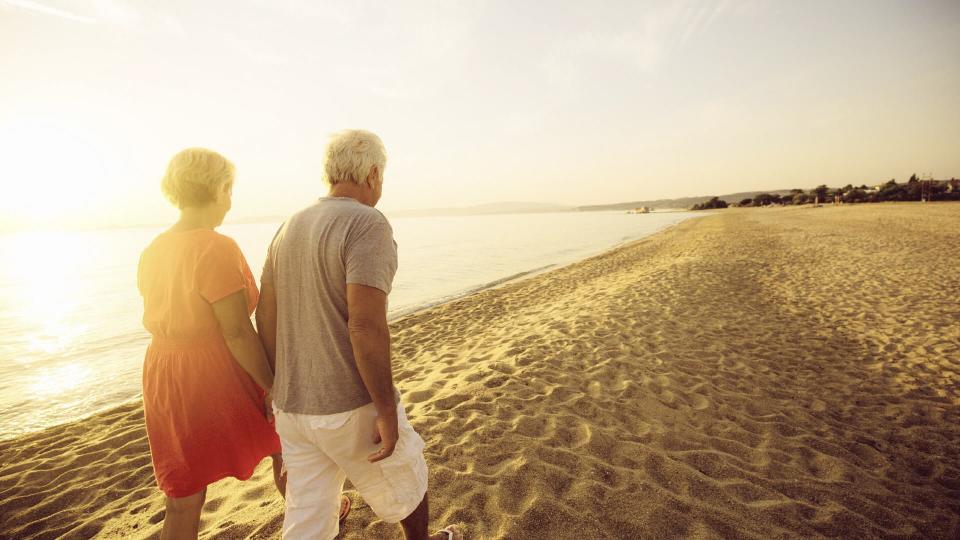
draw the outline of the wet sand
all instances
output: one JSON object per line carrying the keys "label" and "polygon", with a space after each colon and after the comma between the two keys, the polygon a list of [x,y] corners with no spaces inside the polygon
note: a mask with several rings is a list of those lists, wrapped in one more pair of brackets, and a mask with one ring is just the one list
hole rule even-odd
{"label": "wet sand", "polygon": [[[413,314],[393,323],[395,373],[412,422],[427,441],[433,524],[462,523],[470,538],[747,538],[825,537],[957,538],[960,531],[960,204],[906,204],[727,210],[693,220],[601,256]],[[157,536],[164,503],[153,481],[140,404],[134,403],[103,414],[0,444],[0,538]],[[200,536],[215,538],[278,538],[283,509],[265,461],[250,481],[223,480],[209,489]],[[341,538],[402,538],[398,527],[380,522],[354,493],[355,505]]]}

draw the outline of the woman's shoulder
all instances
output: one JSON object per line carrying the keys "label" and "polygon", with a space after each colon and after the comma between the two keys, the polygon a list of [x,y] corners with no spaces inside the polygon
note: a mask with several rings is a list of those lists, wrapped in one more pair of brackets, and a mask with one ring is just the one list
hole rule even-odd
{"label": "woman's shoulder", "polygon": [[174,243],[193,244],[204,246],[215,246],[238,247],[236,241],[230,237],[214,230],[206,229],[195,229],[187,231],[167,231],[159,236],[165,236]]}
{"label": "woman's shoulder", "polygon": [[197,236],[196,243],[196,248],[200,261],[208,261],[218,259],[229,261],[235,261],[239,259],[244,259],[239,246],[233,238],[215,231],[207,230]]}
{"label": "woman's shoulder", "polygon": [[210,253],[239,253],[240,249],[235,240],[228,236],[213,230],[205,229],[198,229],[187,231],[166,231],[158,235],[143,251],[141,258],[154,254],[168,254],[172,252],[178,252],[185,255],[193,252],[195,257]]}
{"label": "woman's shoulder", "polygon": [[239,249],[237,242],[231,237],[213,230],[204,230],[201,236],[202,240],[209,245],[216,246],[220,246]]}

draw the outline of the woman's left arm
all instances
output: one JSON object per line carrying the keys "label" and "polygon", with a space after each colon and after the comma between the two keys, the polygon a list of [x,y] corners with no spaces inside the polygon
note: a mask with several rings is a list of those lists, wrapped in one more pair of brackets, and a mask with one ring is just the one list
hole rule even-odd
{"label": "woman's left arm", "polygon": [[253,379],[259,386],[268,392],[273,388],[274,375],[270,367],[261,341],[253,327],[249,315],[245,290],[241,290],[211,304],[214,314],[220,325],[222,334],[230,351],[238,363]]}

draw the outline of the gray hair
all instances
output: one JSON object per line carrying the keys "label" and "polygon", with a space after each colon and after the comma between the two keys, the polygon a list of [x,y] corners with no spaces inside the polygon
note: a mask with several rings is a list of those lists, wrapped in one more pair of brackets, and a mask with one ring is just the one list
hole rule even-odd
{"label": "gray hair", "polygon": [[324,166],[326,183],[332,186],[344,182],[350,182],[361,186],[374,187],[368,184],[367,179],[373,168],[377,168],[381,182],[387,157],[384,145],[379,137],[371,132],[363,130],[345,130],[333,135],[326,149]]}

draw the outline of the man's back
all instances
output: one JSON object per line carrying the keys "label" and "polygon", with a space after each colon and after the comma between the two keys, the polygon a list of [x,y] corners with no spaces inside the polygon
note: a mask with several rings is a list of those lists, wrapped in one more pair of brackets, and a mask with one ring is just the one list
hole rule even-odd
{"label": "man's back", "polygon": [[380,212],[349,197],[324,197],[313,205],[293,215],[278,232],[271,244],[263,275],[263,281],[272,283],[276,292],[277,311],[276,376],[273,392],[274,403],[280,410],[300,414],[323,415],[349,411],[371,402],[371,398],[358,373],[347,325],[347,283],[356,283],[377,288],[389,294],[398,261],[391,226]]}

